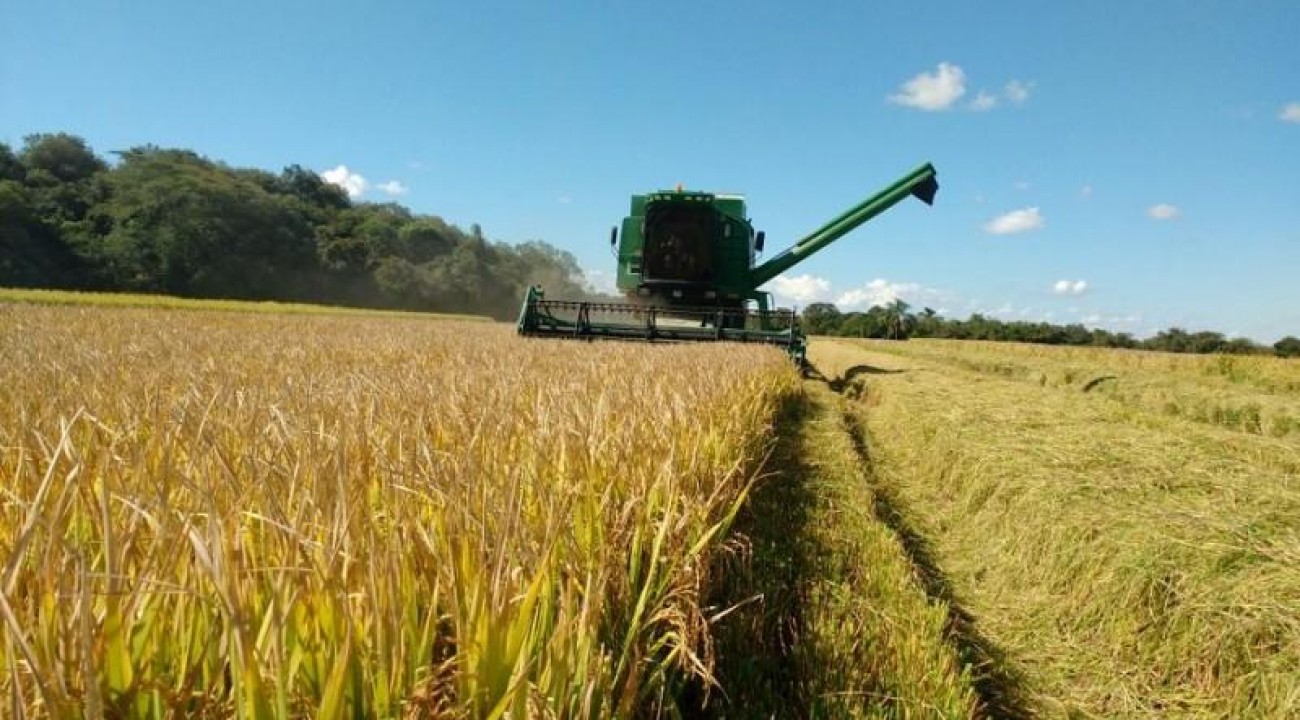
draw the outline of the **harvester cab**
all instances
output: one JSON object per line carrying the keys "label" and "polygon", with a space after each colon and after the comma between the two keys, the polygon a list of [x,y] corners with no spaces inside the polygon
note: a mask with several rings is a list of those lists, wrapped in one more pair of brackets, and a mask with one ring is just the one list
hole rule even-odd
{"label": "harvester cab", "polygon": [[927,163],[823,225],[784,251],[759,265],[754,264],[765,243],[764,232],[754,230],[742,196],[673,189],[632,196],[630,213],[611,233],[610,241],[617,258],[617,287],[627,300],[626,304],[546,299],[541,288],[530,287],[519,316],[518,331],[522,335],[579,338],[613,338],[647,340],[764,342],[782,347],[802,366],[806,344],[795,310],[773,309],[769,294],[759,289],[766,283],[911,195],[931,205],[938,188],[935,168]]}

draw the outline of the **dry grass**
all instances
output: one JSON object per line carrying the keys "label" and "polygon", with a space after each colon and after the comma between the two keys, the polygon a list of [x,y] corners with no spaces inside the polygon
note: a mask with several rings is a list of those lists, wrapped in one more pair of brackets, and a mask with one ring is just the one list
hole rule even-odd
{"label": "dry grass", "polygon": [[519,340],[505,328],[417,320],[104,309],[0,304],[0,629],[0,685],[10,717],[312,716],[585,717],[673,714],[682,683],[708,684],[712,654],[701,599],[713,582],[714,557],[770,443],[774,413],[797,383],[787,361],[776,350],[712,346],[668,347]]}
{"label": "dry grass", "polygon": [[[1250,433],[1081,392],[1076,383],[1052,383],[1043,354],[999,348],[1000,362],[1047,369],[1049,382],[1028,381],[1018,373],[989,372],[990,348],[974,345],[816,342],[812,359],[838,373],[854,365],[871,371],[857,375],[868,410],[864,415],[881,484],[897,499],[900,511],[932,545],[937,566],[985,636],[1015,659],[1037,712],[1047,717],[1295,717],[1300,709],[1300,457],[1293,438]],[[1091,353],[1097,366],[1155,373],[1172,361],[1165,383],[1229,384],[1247,395],[1267,386],[1285,395],[1287,367],[1246,362],[1250,379],[1236,380],[1204,370],[1214,359]]]}
{"label": "dry grass", "polygon": [[1008,343],[933,340],[920,340],[875,346],[875,350],[1046,387],[1092,392],[1130,408],[1229,428],[1243,433],[1300,439],[1300,362],[1272,357],[1223,355],[1193,355],[1094,348],[1059,347]]}

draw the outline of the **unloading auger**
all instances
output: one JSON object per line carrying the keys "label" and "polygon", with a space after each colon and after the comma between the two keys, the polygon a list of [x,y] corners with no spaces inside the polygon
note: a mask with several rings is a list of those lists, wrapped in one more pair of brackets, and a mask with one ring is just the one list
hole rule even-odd
{"label": "unloading auger", "polygon": [[610,242],[618,258],[617,286],[629,302],[612,303],[546,299],[540,287],[530,287],[520,312],[517,329],[521,335],[586,339],[603,338],[652,341],[727,341],[768,343],[784,348],[802,367],[807,344],[794,310],[772,309],[770,295],[758,288],[911,195],[931,205],[938,188],[936,170],[927,163],[823,225],[784,251],[757,266],[754,259],[763,251],[765,236],[751,225],[743,196],[674,189],[631,196],[631,213],[611,231]]}

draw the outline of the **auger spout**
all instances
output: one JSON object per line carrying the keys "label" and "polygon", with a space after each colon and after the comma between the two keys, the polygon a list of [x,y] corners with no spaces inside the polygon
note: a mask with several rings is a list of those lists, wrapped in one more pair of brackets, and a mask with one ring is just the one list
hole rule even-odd
{"label": "auger spout", "polygon": [[752,269],[749,283],[754,287],[759,287],[801,262],[828,245],[897,204],[910,195],[916,197],[927,204],[932,204],[938,189],[937,174],[933,166],[926,163],[891,185],[861,202],[806,236],[791,247],[764,263]]}

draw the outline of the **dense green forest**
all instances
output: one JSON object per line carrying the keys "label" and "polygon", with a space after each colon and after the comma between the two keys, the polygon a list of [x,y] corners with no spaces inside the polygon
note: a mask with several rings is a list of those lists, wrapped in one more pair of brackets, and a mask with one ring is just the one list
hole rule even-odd
{"label": "dense green forest", "polygon": [[917,337],[1022,342],[1057,345],[1089,346],[1153,350],[1187,353],[1275,354],[1282,357],[1300,357],[1300,338],[1289,336],[1278,341],[1271,348],[1259,345],[1246,338],[1226,338],[1222,333],[1207,331],[1190,332],[1176,327],[1161,331],[1151,337],[1139,340],[1129,333],[1116,333],[1100,328],[1089,328],[1081,324],[1057,325],[1043,322],[1003,321],[975,313],[965,320],[944,318],[928,307],[916,313],[905,301],[897,300],[888,305],[872,307],[868,311],[843,313],[830,303],[813,303],[801,313],[805,329],[809,334],[890,339]]}
{"label": "dense green forest", "polygon": [[540,241],[512,245],[490,242],[476,224],[467,232],[435,216],[415,214],[400,205],[352,202],[343,190],[296,164],[277,174],[257,169],[233,168],[190,151],[146,146],[119,152],[113,164],[96,155],[82,138],[62,133],[29,135],[18,152],[0,142],[0,286],[147,292],[189,297],[295,301],[482,314],[504,319],[516,316],[525,286],[540,283],[560,298],[583,295],[581,271],[572,255]]}

